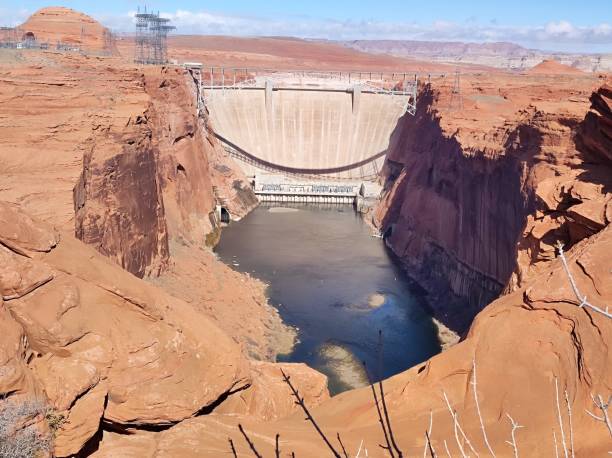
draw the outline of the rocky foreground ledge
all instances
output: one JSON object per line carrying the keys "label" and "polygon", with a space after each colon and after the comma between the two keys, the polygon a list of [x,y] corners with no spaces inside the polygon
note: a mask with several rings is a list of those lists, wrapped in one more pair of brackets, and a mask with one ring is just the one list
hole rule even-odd
{"label": "rocky foreground ledge", "polygon": [[[273,457],[277,433],[283,454],[294,451],[298,457],[328,456],[327,448],[296,406],[279,370],[286,371],[336,448],[338,432],[351,456],[387,456],[378,445],[385,442],[370,388],[350,391],[329,399],[324,376],[301,364],[272,363],[283,325],[265,301],[262,285],[225,267],[203,246],[213,243],[219,228],[210,217],[216,197],[223,197],[233,215],[244,215],[255,203],[243,177],[215,142],[205,116],[197,116],[192,77],[180,68],[136,69],[124,60],[45,52],[23,56],[0,49],[0,104],[7,115],[0,119],[0,392],[27,417],[26,431],[32,426],[56,456],[139,457],[231,457],[230,437],[240,457],[251,453],[237,426],[241,423],[262,455]],[[438,457],[448,448],[453,457],[494,449],[497,456],[513,456],[510,415],[522,428],[514,430],[519,456],[552,456],[572,444],[576,456],[604,456],[612,449],[607,426],[586,413],[602,414],[591,397],[607,399],[612,391],[611,319],[584,305],[583,298],[604,309],[612,303],[610,206],[611,96],[601,79],[564,75],[507,76],[493,74],[465,80],[465,111],[447,110],[451,86],[425,87],[413,128],[407,123],[396,130],[386,169],[386,193],[377,215],[379,225],[393,229],[388,242],[414,272],[433,261],[434,278],[418,277],[424,284],[453,291],[456,308],[447,308],[467,329],[463,341],[428,361],[384,382],[385,397],[397,447],[408,457],[424,453],[427,431]],[[566,270],[554,244],[565,243]],[[467,438],[459,438],[458,424]]]}

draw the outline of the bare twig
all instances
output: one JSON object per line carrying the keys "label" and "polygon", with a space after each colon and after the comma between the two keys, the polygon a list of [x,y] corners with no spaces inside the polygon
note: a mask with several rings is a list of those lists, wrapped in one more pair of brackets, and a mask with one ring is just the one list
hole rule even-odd
{"label": "bare twig", "polygon": [[300,396],[298,391],[293,385],[290,380],[290,378],[281,368],[281,372],[283,376],[283,380],[287,383],[293,395],[296,399],[296,404],[300,406],[306,415],[306,420],[310,421],[313,426],[318,433],[324,441],[332,453],[335,458],[342,458],[340,454],[336,450],[327,438],[318,425],[310,413],[304,402],[304,399]]}
{"label": "bare twig", "polygon": [[573,425],[572,418],[572,412],[568,393],[566,389],[565,391],[565,397],[566,405],[568,413],[569,425],[570,445],[570,449],[572,458],[575,458],[574,449]]}
{"label": "bare twig", "polygon": [[228,439],[231,449],[232,453],[234,457],[235,458],[237,458],[237,454],[232,440],[233,439],[229,438]]}
{"label": "bare twig", "polygon": [[566,444],[566,440],[565,435],[561,413],[559,398],[558,380],[555,376],[555,386],[556,402],[558,421],[560,429],[561,437],[561,441],[563,448],[565,458],[568,458],[568,452]]}
{"label": "bare twig", "polygon": [[426,431],[426,440],[423,454],[423,458],[426,458],[428,450],[429,448],[429,452],[432,457],[436,457],[436,454],[430,439],[431,437],[433,425],[433,411],[430,410],[430,419],[428,431]]}
{"label": "bare twig", "polygon": [[395,458],[389,439],[387,431],[380,407],[375,387],[367,367],[365,362],[363,362],[365,372],[369,382],[372,392],[376,407],[380,425],[387,445],[386,446],[380,445],[380,447],[388,451],[391,458]]}
{"label": "bare twig", "polygon": [[478,457],[479,455],[474,448],[466,435],[460,425],[457,412],[452,409],[449,399],[445,392],[443,392],[444,397],[449,411],[453,419],[455,432],[455,437],[461,453],[463,458],[467,458],[465,451],[462,446],[459,439],[458,433],[460,433],[472,452]]}
{"label": "bare twig", "polygon": [[591,395],[594,404],[602,413],[601,417],[594,414],[587,410],[586,412],[592,417],[598,421],[605,423],[608,429],[610,435],[612,438],[612,423],[609,416],[608,411],[609,406],[612,402],[612,395],[610,395],[607,402],[604,402],[603,397],[600,395],[595,396]]}
{"label": "bare twig", "polygon": [[612,318],[612,315],[609,311],[608,307],[605,308],[605,310],[590,303],[588,301],[586,296],[581,294],[573,277],[569,268],[569,266],[563,250],[563,244],[560,242],[558,242],[557,246],[562,263],[567,274],[574,293],[577,299],[580,303],[579,307],[582,308],[586,306],[592,310],[601,314],[609,318]]}
{"label": "bare twig", "polygon": [[447,455],[448,458],[452,458],[452,456],[449,450],[448,445],[446,440],[444,440],[444,445]]}
{"label": "bare twig", "polygon": [[511,423],[512,427],[511,434],[511,441],[505,441],[513,447],[514,458],[519,458],[518,448],[517,446],[515,433],[517,429],[521,428],[524,426],[518,424],[509,414],[506,414]]}
{"label": "bare twig", "polygon": [[240,431],[245,439],[250,448],[254,455],[258,458],[262,458],[262,455],[260,455],[256,448],[254,444],[250,439],[244,430],[241,424],[238,425]]}
{"label": "bare twig", "polygon": [[426,443],[428,446],[428,448],[430,455],[431,458],[436,458],[436,455],[431,443],[430,436],[428,431],[425,431]]}
{"label": "bare twig", "polygon": [[556,433],[553,428],[553,438],[555,449],[555,458],[559,458],[558,447],[557,439],[556,434]]}
{"label": "bare twig", "polygon": [[343,452],[345,458],[349,458],[343,443],[342,442],[341,438],[339,433],[337,433],[337,438]]}
{"label": "bare twig", "polygon": [[363,438],[360,442],[360,444],[357,452],[355,458],[360,458],[360,456],[363,444]]}
{"label": "bare twig", "polygon": [[473,380],[472,382],[474,398],[477,412],[480,423],[482,433],[484,441],[489,451],[493,458],[497,457],[496,456],[489,442],[481,412],[479,404],[477,389],[477,384],[476,365],[475,356],[473,359]]}
{"label": "bare twig", "polygon": [[394,449],[397,453],[399,458],[403,458],[403,454],[397,445],[392,430],[391,422],[389,416],[386,404],[384,392],[383,388],[382,375],[383,346],[383,339],[382,332],[383,331],[379,330],[379,353],[378,357],[379,361],[379,372],[378,376],[379,380],[379,387],[383,409],[388,430],[390,439]]}
{"label": "bare twig", "polygon": [[279,434],[277,433],[275,437],[275,454],[276,458],[280,458],[280,454],[279,439]]}

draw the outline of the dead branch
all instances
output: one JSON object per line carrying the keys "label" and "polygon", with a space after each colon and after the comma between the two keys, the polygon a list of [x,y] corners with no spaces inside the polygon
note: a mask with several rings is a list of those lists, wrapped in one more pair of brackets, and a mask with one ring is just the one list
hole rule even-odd
{"label": "dead branch", "polygon": [[446,403],[448,409],[450,413],[454,423],[455,437],[461,453],[463,458],[468,458],[460,442],[459,438],[458,433],[460,433],[472,452],[478,457],[479,455],[474,448],[462,428],[459,422],[457,412],[452,409],[449,399],[444,390],[443,393]]}
{"label": "dead branch", "polygon": [[582,308],[586,306],[592,310],[605,316],[612,319],[612,315],[609,311],[607,306],[605,310],[592,304],[587,301],[587,297],[582,295],[578,289],[577,285],[572,275],[566,258],[563,250],[564,246],[561,242],[558,242],[557,246],[562,263],[565,271],[568,276],[573,291],[577,299],[580,303],[579,307]]}
{"label": "dead branch", "polygon": [[228,439],[231,449],[232,453],[234,457],[235,458],[237,458],[237,454],[232,440],[233,439],[229,438]]}
{"label": "dead branch", "polygon": [[278,433],[277,433],[275,437],[275,454],[276,458],[280,458],[279,438],[280,437]]}
{"label": "dead branch", "polygon": [[612,402],[612,395],[610,395],[607,402],[603,402],[603,397],[600,395],[595,396],[591,395],[594,404],[602,413],[602,417],[598,416],[587,410],[586,412],[592,417],[596,420],[605,423],[608,429],[610,435],[612,438],[612,423],[609,416],[608,411],[609,406]]}
{"label": "dead branch", "polygon": [[283,380],[287,383],[293,395],[296,399],[296,404],[300,406],[306,415],[306,420],[310,421],[313,426],[318,433],[324,441],[332,453],[335,458],[342,458],[340,454],[336,450],[327,438],[318,425],[310,413],[304,402],[304,398],[300,396],[298,391],[293,385],[290,380],[290,378],[281,368],[281,372],[283,376]]}
{"label": "dead branch", "polygon": [[355,458],[360,458],[361,451],[363,444],[363,438],[360,442],[360,444],[357,452]]}
{"label": "dead branch", "polygon": [[518,448],[517,446],[515,433],[517,429],[521,428],[524,426],[518,424],[509,414],[506,414],[511,423],[512,427],[511,432],[511,441],[505,441],[513,447],[514,458],[519,458]]}
{"label": "dead branch", "polygon": [[254,444],[250,439],[244,430],[241,424],[238,425],[240,431],[245,439],[254,455],[258,458],[262,458],[262,455],[260,455],[256,448]]}
{"label": "dead branch", "polygon": [[565,458],[568,458],[568,452],[566,444],[565,432],[564,431],[563,422],[561,414],[561,410],[559,400],[558,380],[555,376],[555,385],[556,403],[558,420],[560,429],[561,437],[561,441],[563,448]]}
{"label": "dead branch", "polygon": [[471,382],[473,387],[473,391],[476,407],[477,412],[484,441],[489,451],[493,458],[497,457],[496,456],[489,442],[481,412],[478,399],[477,388],[476,362],[474,356],[473,361],[473,381]]}
{"label": "dead branch", "polygon": [[553,428],[553,438],[555,449],[555,458],[559,458],[558,447],[557,439],[556,437],[556,433]]}
{"label": "dead branch", "polygon": [[426,443],[428,446],[428,448],[430,455],[431,458],[436,458],[436,455],[431,443],[430,436],[428,431],[425,431]]}
{"label": "dead branch", "polygon": [[387,427],[389,433],[389,437],[394,448],[398,455],[398,458],[402,458],[403,454],[397,445],[392,430],[391,422],[388,414],[383,387],[382,376],[383,343],[383,338],[381,329],[379,331],[379,352],[378,356],[379,364],[379,387],[383,409],[384,414]]}
{"label": "dead branch", "polygon": [[345,458],[349,458],[343,443],[342,442],[341,438],[339,434],[340,433],[337,433],[337,437],[338,441],[339,442],[343,452]]}
{"label": "dead branch", "polygon": [[387,431],[380,407],[375,387],[367,367],[365,362],[363,362],[364,369],[370,386],[371,388],[377,411],[380,425],[384,435],[386,446],[379,444],[380,447],[388,451],[391,458],[395,458],[389,439]]}
{"label": "dead branch", "polygon": [[573,425],[572,418],[572,411],[571,406],[569,400],[569,396],[567,390],[565,390],[565,397],[566,405],[568,413],[569,424],[570,444],[570,449],[572,458],[576,457],[575,456],[574,451]]}
{"label": "dead branch", "polygon": [[431,437],[433,425],[433,411],[430,410],[430,419],[428,431],[426,431],[426,439],[425,446],[423,454],[423,458],[426,458],[428,450],[430,454],[430,455],[435,458],[436,454],[430,439]]}
{"label": "dead branch", "polygon": [[444,440],[444,445],[447,455],[448,458],[452,458],[452,456],[449,450],[448,445],[446,440]]}

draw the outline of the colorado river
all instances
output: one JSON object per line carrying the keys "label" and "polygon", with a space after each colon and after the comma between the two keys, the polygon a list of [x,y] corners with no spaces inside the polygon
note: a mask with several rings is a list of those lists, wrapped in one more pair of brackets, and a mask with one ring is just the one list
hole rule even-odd
{"label": "colorado river", "polygon": [[305,363],[328,375],[330,391],[335,393],[367,383],[361,361],[376,375],[378,364],[378,329],[383,330],[384,342],[382,373],[385,378],[420,363],[440,351],[436,328],[416,287],[405,275],[381,240],[371,237],[369,228],[350,206],[308,204],[289,207],[260,206],[244,219],[225,228],[216,250],[222,260],[238,271],[247,272],[269,284],[268,293],[271,303],[277,306],[286,323],[297,328],[299,341],[291,354],[279,356],[279,360]]}

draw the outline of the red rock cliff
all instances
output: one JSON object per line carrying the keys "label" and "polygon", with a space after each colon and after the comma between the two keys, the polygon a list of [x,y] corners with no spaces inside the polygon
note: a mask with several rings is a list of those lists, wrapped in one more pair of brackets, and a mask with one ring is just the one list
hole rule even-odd
{"label": "red rock cliff", "polygon": [[[556,240],[571,244],[580,239],[576,232],[591,235],[602,228],[601,224],[595,229],[581,219],[568,217],[569,207],[579,202],[574,200],[558,208],[549,209],[543,196],[552,188],[559,189],[560,199],[570,191],[561,184],[572,182],[574,190],[590,188],[590,196],[604,206],[609,196],[588,177],[592,166],[576,145],[574,137],[588,110],[590,90],[599,82],[589,78],[558,77],[551,81],[530,77],[473,76],[464,79],[462,85],[463,107],[451,103],[450,88],[445,81],[435,81],[421,90],[416,117],[404,116],[393,135],[385,171],[385,193],[373,219],[387,235],[386,242],[405,263],[409,270],[432,294],[432,306],[457,329],[465,330],[477,312],[505,289],[511,290],[524,282],[537,262],[552,259]],[[527,242],[530,233],[538,242]]]}
{"label": "red rock cliff", "polygon": [[[229,196],[230,211],[240,217],[257,202],[242,174],[235,167],[222,164],[223,158],[218,145],[207,132],[204,121],[197,116],[195,89],[188,71],[176,68],[148,70],[138,77],[149,100],[146,110],[129,118],[124,126],[112,126],[96,128],[86,148],[82,174],[75,191],[76,234],[78,238],[95,247],[104,254],[116,260],[122,267],[138,276],[159,276],[168,266],[171,243],[206,245],[206,236],[218,227],[213,211],[217,202],[213,190],[214,184]],[[220,179],[213,180],[212,167],[227,169],[243,192],[237,193]]]}

